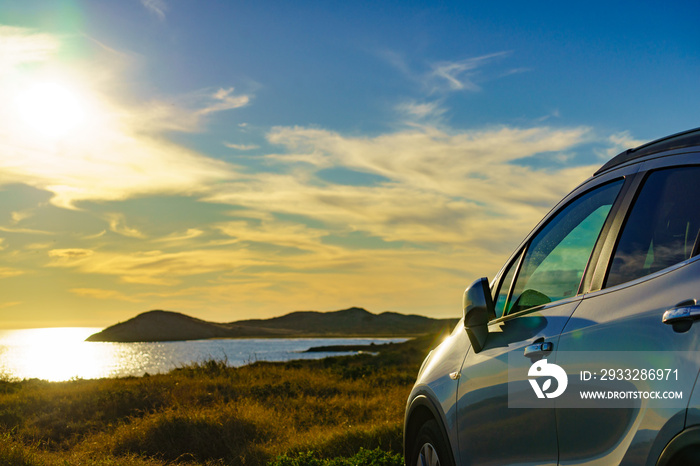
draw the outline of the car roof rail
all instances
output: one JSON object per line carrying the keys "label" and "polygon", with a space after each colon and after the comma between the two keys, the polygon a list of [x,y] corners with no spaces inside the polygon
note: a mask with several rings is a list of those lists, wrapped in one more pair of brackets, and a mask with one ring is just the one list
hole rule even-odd
{"label": "car roof rail", "polygon": [[630,162],[648,155],[664,151],[700,145],[700,127],[694,129],[670,135],[642,145],[636,148],[626,150],[614,157],[600,168],[594,175],[595,176],[625,163]]}

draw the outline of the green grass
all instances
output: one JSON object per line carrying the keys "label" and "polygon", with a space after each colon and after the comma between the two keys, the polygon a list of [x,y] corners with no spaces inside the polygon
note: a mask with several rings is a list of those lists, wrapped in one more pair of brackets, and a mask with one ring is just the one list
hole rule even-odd
{"label": "green grass", "polygon": [[385,349],[377,356],[334,357],[316,361],[297,361],[285,363],[259,363],[239,368],[229,368],[223,362],[209,361],[184,367],[162,375],[53,383],[38,380],[0,381],[0,465],[131,465],[146,466],[172,464],[294,466],[298,465],[341,466],[353,464],[388,466],[401,464],[403,410],[420,363],[437,339],[424,337]]}

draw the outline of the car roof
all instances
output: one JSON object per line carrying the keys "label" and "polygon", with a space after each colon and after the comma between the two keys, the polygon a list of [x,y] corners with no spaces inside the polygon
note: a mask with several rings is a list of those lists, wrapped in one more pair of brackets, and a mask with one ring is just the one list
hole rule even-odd
{"label": "car roof", "polygon": [[700,127],[694,129],[670,135],[642,145],[636,148],[626,150],[614,157],[595,172],[594,176],[598,175],[626,163],[638,160],[649,155],[665,151],[690,147],[700,145]]}

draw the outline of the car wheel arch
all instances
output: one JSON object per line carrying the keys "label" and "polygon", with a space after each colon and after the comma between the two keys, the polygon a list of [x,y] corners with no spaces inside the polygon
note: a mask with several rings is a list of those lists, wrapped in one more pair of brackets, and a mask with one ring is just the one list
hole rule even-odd
{"label": "car wheel arch", "polygon": [[445,426],[445,420],[440,411],[436,406],[432,399],[425,394],[420,393],[413,398],[407,410],[404,427],[404,451],[406,455],[416,439],[421,426],[427,422],[432,420],[436,422],[440,429],[442,435],[450,449],[452,464],[457,464],[449,441],[450,437]]}
{"label": "car wheel arch", "polygon": [[700,425],[695,425],[686,428],[672,439],[666,446],[656,462],[656,466],[673,466],[681,464],[688,464],[682,459],[684,454],[688,454],[691,448],[697,457],[700,456]]}

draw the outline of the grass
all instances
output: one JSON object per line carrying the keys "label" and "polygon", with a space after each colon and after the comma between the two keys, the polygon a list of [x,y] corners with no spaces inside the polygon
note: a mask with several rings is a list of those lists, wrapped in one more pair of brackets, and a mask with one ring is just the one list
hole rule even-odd
{"label": "grass", "polygon": [[36,380],[0,381],[0,465],[130,465],[147,466],[173,464],[219,465],[340,466],[359,464],[390,466],[402,464],[402,428],[405,403],[423,357],[436,342],[435,336],[419,338],[383,349],[378,356],[333,357],[317,361],[297,361],[285,363],[258,363],[238,368],[227,367],[224,362],[210,361],[181,368],[167,374],[128,378],[50,382]]}

